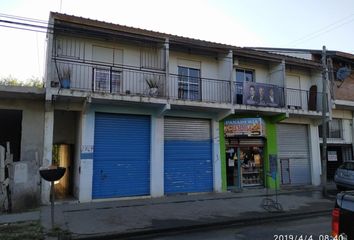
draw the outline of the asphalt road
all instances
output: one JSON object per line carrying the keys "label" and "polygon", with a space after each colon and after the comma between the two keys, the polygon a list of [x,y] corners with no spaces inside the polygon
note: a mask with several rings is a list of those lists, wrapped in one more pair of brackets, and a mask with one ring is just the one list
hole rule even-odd
{"label": "asphalt road", "polygon": [[265,223],[261,225],[238,227],[230,227],[223,229],[206,230],[198,232],[182,233],[177,235],[171,236],[156,237],[144,238],[151,240],[216,240],[242,240],[246,239],[259,240],[322,240],[329,239],[328,236],[331,230],[331,216],[323,216],[319,217],[309,218],[301,220],[297,220]]}

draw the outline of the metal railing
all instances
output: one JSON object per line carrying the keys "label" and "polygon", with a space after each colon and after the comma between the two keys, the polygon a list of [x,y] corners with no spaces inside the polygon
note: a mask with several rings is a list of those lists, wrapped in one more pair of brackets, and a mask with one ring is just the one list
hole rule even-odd
{"label": "metal railing", "polygon": [[[58,85],[64,88],[107,94],[132,95],[193,101],[213,103],[230,103],[248,105],[254,105],[260,107],[271,107],[292,109],[299,110],[321,111],[322,107],[322,93],[315,93],[300,89],[283,88],[279,86],[268,84],[254,84],[259,89],[261,85],[267,92],[268,100],[249,103],[243,94],[248,94],[249,89],[244,89],[243,83],[237,82],[232,85],[229,80],[225,80],[187,76],[175,74],[170,74],[167,80],[165,71],[160,71],[144,69],[138,67],[119,65],[112,65],[95,62],[79,62],[74,60],[60,59],[53,59],[54,72],[52,70],[52,86]],[[273,98],[269,98],[271,88],[276,94]],[[65,78],[69,78],[69,83],[67,81]]]}
{"label": "metal railing", "polygon": [[[55,59],[53,62],[55,69],[53,72],[52,81],[59,84],[62,88],[68,88],[76,90],[90,91],[99,93],[103,93],[127,95],[134,95],[155,97],[159,97],[163,98],[167,97],[165,86],[166,88],[165,72],[157,71],[144,70],[134,67],[119,65],[111,65],[93,62],[79,62]],[[66,83],[67,74],[68,70],[70,73],[70,83]]]}
{"label": "metal railing", "polygon": [[226,80],[213,79],[209,78],[205,78],[186,76],[174,74],[170,74],[169,81],[169,97],[173,99],[187,100],[194,101],[206,102],[219,103],[231,103],[231,86],[230,81]]}
{"label": "metal railing", "polygon": [[[243,94],[247,93],[242,82],[235,82],[235,94],[234,103],[239,104],[251,105],[260,106],[266,106],[280,108],[285,108],[294,110],[317,111],[322,111],[322,93],[318,92],[311,92],[306,90],[298,89],[286,88],[269,84],[270,88],[272,88],[277,94],[273,97],[274,103],[268,100],[262,101],[264,102],[259,101],[259,96],[256,95],[257,99],[253,102],[251,104],[244,100],[248,98]],[[262,86],[267,86],[267,84],[262,84]]]}

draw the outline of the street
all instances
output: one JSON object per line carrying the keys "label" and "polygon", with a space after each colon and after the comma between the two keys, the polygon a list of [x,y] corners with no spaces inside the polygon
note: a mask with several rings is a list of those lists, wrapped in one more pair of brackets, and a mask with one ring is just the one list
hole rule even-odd
{"label": "street", "polygon": [[331,228],[331,216],[320,216],[322,217],[306,218],[308,219],[266,223],[266,224],[244,227],[232,227],[223,229],[219,229],[187,233],[183,233],[178,235],[170,236],[144,238],[142,239],[157,240],[187,240],[191,239],[196,240],[210,240],[214,239],[231,240],[241,240],[245,239],[260,240],[277,240],[314,239],[312,240],[321,239],[329,239],[325,237],[330,234]]}

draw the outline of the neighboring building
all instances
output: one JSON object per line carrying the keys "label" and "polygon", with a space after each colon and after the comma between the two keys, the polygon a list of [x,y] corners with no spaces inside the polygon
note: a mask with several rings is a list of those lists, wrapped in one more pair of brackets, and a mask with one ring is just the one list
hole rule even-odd
{"label": "neighboring building", "polygon": [[[333,179],[335,171],[339,165],[348,160],[353,160],[353,140],[354,128],[353,124],[354,96],[354,71],[352,70],[354,67],[354,55],[338,51],[332,51],[330,50],[326,52],[329,71],[328,75],[329,79],[329,88],[331,95],[330,101],[331,103],[330,120],[327,125],[327,140],[328,144],[327,151],[327,178],[332,181]],[[320,63],[321,59],[322,50],[296,49],[270,48],[256,48],[259,50],[275,53],[293,56],[300,58],[312,60]],[[319,137],[322,138],[322,125],[319,125]],[[322,139],[320,139],[321,147],[322,145]],[[337,72],[342,70],[342,74]]]}
{"label": "neighboring building", "polygon": [[[16,211],[37,207],[40,200],[40,179],[38,171],[41,164],[43,153],[44,112],[44,102],[45,94],[44,89],[27,87],[0,86],[0,145],[6,147],[8,141],[10,145],[10,151],[13,155],[13,163],[5,175],[10,179],[9,186],[12,211]],[[3,202],[0,202],[0,210],[3,210]],[[1,200],[4,192],[0,192],[0,198]],[[0,168],[0,172],[4,170]]]}

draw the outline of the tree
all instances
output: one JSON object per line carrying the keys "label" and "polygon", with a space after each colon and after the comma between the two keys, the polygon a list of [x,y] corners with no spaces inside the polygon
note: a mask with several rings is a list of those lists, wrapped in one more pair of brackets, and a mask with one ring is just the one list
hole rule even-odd
{"label": "tree", "polygon": [[0,78],[0,85],[9,86],[17,86],[30,87],[43,88],[44,86],[44,81],[37,77],[35,77],[33,76],[25,81],[21,81],[14,77],[10,75],[9,76]]}

